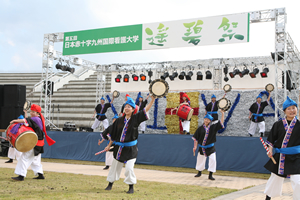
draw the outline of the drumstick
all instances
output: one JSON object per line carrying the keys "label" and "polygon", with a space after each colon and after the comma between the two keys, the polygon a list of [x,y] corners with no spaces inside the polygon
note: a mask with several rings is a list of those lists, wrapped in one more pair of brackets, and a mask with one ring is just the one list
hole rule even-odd
{"label": "drumstick", "polygon": [[[101,151],[100,151],[94,154],[97,155],[98,155],[102,153],[108,151],[105,149]],[[110,147],[111,150],[113,147]]]}
{"label": "drumstick", "polygon": [[[261,136],[260,139],[262,143],[268,154],[270,153],[270,152],[264,141],[263,140]],[[276,163],[276,162],[274,158],[273,157],[272,155],[271,160],[272,160],[275,165]]]}

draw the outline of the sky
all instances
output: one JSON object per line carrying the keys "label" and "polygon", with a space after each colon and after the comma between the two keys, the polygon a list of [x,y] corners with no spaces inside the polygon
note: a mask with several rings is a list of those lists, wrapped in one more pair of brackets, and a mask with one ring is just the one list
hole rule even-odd
{"label": "sky", "polygon": [[[103,0],[53,0],[49,1],[29,0],[0,0],[0,73],[16,72],[42,72],[42,62],[43,36],[47,33],[66,32],[111,27],[158,22],[170,21],[202,17],[206,17],[240,13],[286,7],[287,16],[287,30],[300,50],[299,17],[298,15],[300,2],[295,0],[286,1],[270,0],[254,0],[250,1],[232,0],[223,1],[219,0],[210,1],[192,0],[153,0],[149,1],[137,0],[111,0],[107,1]],[[125,63],[137,63],[190,60],[216,58],[252,57],[253,56],[269,56],[270,52],[274,52],[275,22],[267,22],[263,23],[250,24],[250,43],[203,46],[195,47],[174,48],[159,50],[152,50],[106,53],[83,55],[78,55],[78,57],[100,64]],[[55,50],[62,51],[62,43],[55,43]]]}

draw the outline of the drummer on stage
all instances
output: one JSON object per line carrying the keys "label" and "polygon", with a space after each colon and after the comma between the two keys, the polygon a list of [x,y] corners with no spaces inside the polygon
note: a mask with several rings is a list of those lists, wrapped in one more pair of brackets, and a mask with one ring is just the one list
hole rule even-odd
{"label": "drummer on stage", "polygon": [[291,183],[293,191],[293,200],[300,200],[300,134],[300,122],[297,118],[297,112],[298,110],[296,102],[287,97],[287,100],[283,104],[283,110],[285,114],[284,118],[274,123],[267,139],[266,143],[269,147],[269,152],[268,156],[271,158],[272,157],[273,149],[275,149],[275,153],[273,157],[277,163],[275,164],[270,160],[266,163],[264,167],[272,173],[268,181],[264,192],[266,195],[266,200],[270,200],[272,197],[281,196],[283,184],[286,177],[289,176]]}
{"label": "drummer on stage", "polygon": [[262,96],[260,95],[257,96],[256,101],[256,102],[252,104],[249,110],[249,117],[248,117],[251,122],[248,132],[250,137],[252,137],[255,133],[257,126],[259,127],[259,132],[261,137],[263,137],[265,130],[265,124],[263,116],[263,111],[265,107],[269,105],[270,98],[271,96],[271,92],[269,92],[269,95],[267,101],[261,102],[262,100]]}
{"label": "drummer on stage", "polygon": [[[186,120],[182,118],[179,118],[181,122],[183,130],[183,134],[191,135],[190,134],[190,124],[191,118],[190,120]],[[171,114],[173,111],[174,110],[178,110],[178,108],[182,105],[186,105],[190,107],[190,99],[186,93],[183,93],[182,97],[182,101],[183,101],[177,108],[171,109]]]}
{"label": "drummer on stage", "polygon": [[[208,104],[207,105],[205,109],[206,110],[205,114],[209,114],[213,117],[213,121],[218,120],[218,101],[216,101],[216,96],[213,94],[211,97],[211,102]],[[224,98],[226,94],[224,94],[222,98]]]}
{"label": "drummer on stage", "polygon": [[110,182],[109,183],[105,190],[111,190],[113,185],[114,181],[119,180],[121,171],[124,163],[125,163],[125,178],[124,182],[129,185],[129,189],[127,193],[134,193],[133,185],[136,184],[136,177],[133,170],[135,162],[137,157],[138,151],[137,145],[138,133],[138,127],[140,123],[148,119],[147,112],[148,112],[156,99],[152,96],[151,102],[145,107],[143,111],[138,112],[137,114],[133,114],[135,110],[135,103],[132,98],[128,97],[126,102],[124,108],[125,115],[119,118],[113,123],[112,128],[110,134],[111,138],[110,142],[105,149],[108,151],[113,143],[113,141],[115,145],[114,150],[114,159],[108,175],[106,180]]}
{"label": "drummer on stage", "polygon": [[[138,106],[139,106],[139,111],[142,111],[144,109],[148,102],[149,94],[143,102],[143,97],[140,95],[138,96],[139,102],[135,104]],[[146,126],[146,121],[143,121],[139,126],[139,130],[143,131],[141,132],[143,133],[145,132]]]}
{"label": "drummer on stage", "polygon": [[[110,150],[106,152],[105,160],[105,164],[106,166],[102,169],[105,170],[110,169],[108,168],[112,165],[113,157],[113,149],[110,149]],[[102,139],[101,142],[99,139],[98,144],[99,145],[105,140],[107,140],[107,144],[109,144],[110,138],[110,134],[112,127],[112,126],[111,124],[108,128],[103,131],[100,135]],[[114,124],[115,120],[119,117],[118,116],[116,113],[112,119],[112,120]],[[114,146],[113,144],[112,146]]]}
{"label": "drummer on stage", "polygon": [[100,100],[102,102],[96,106],[94,112],[93,116],[91,117],[94,118],[96,114],[96,116],[95,120],[91,128],[95,130],[100,124],[102,122],[104,129],[108,129],[107,128],[109,125],[109,123],[105,114],[108,108],[110,108],[112,103],[113,103],[114,99],[114,96],[110,103],[105,103],[105,100],[103,96]]}
{"label": "drummer on stage", "polygon": [[24,111],[25,119],[19,119],[13,120],[9,123],[22,123],[26,124],[34,130],[37,135],[38,139],[36,146],[32,149],[26,152],[23,152],[20,158],[17,163],[15,171],[15,174],[20,175],[17,177],[12,177],[13,180],[19,181],[23,181],[26,176],[28,167],[31,166],[31,168],[36,176],[38,176],[33,179],[46,179],[43,175],[43,171],[41,161],[41,155],[44,151],[43,147],[44,145],[44,136],[43,131],[45,134],[46,140],[50,147],[52,145],[56,142],[50,138],[47,134],[46,132],[45,121],[43,116],[41,113],[41,107],[35,104],[32,104],[31,107],[30,113],[31,117],[29,118],[28,118],[26,109]]}
{"label": "drummer on stage", "polygon": [[197,176],[196,174],[195,177],[200,177],[202,172],[205,168],[205,165],[207,157],[209,158],[209,168],[208,166],[209,175],[208,179],[212,180],[216,180],[212,176],[215,171],[216,173],[216,150],[214,144],[216,141],[216,135],[218,131],[219,130],[223,128],[224,128],[223,121],[224,123],[224,111],[220,110],[222,115],[220,120],[216,121],[211,115],[207,114],[205,116],[203,125],[198,128],[192,138],[194,141],[194,149],[193,147],[194,156],[198,145],[199,145],[199,148],[197,157],[196,170],[198,170]]}

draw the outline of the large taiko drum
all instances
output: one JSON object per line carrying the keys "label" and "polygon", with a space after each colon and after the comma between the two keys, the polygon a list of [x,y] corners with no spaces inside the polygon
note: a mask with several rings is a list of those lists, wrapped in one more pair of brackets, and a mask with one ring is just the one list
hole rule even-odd
{"label": "large taiko drum", "polygon": [[38,138],[36,134],[32,128],[22,125],[21,124],[16,134],[12,133],[11,131],[14,126],[18,125],[18,123],[14,123],[14,124],[9,125],[6,130],[6,136],[8,140],[18,151],[22,152],[26,152],[34,148],[36,145],[38,141]]}
{"label": "large taiko drum", "polygon": [[181,105],[177,110],[176,115],[185,120],[190,120],[193,114],[194,110],[190,107],[186,105]]}

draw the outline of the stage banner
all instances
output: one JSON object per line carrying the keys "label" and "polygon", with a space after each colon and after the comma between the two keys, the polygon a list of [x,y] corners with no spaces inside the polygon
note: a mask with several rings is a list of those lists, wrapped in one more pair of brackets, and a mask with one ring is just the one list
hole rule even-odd
{"label": "stage banner", "polygon": [[158,49],[184,47],[208,45],[239,43],[249,42],[249,26],[250,20],[249,13],[244,13],[242,14],[238,14],[222,16],[207,17],[182,20],[163,22],[143,24],[98,29],[69,32],[64,33],[63,55],[85,54],[111,52],[128,51],[141,50]]}

